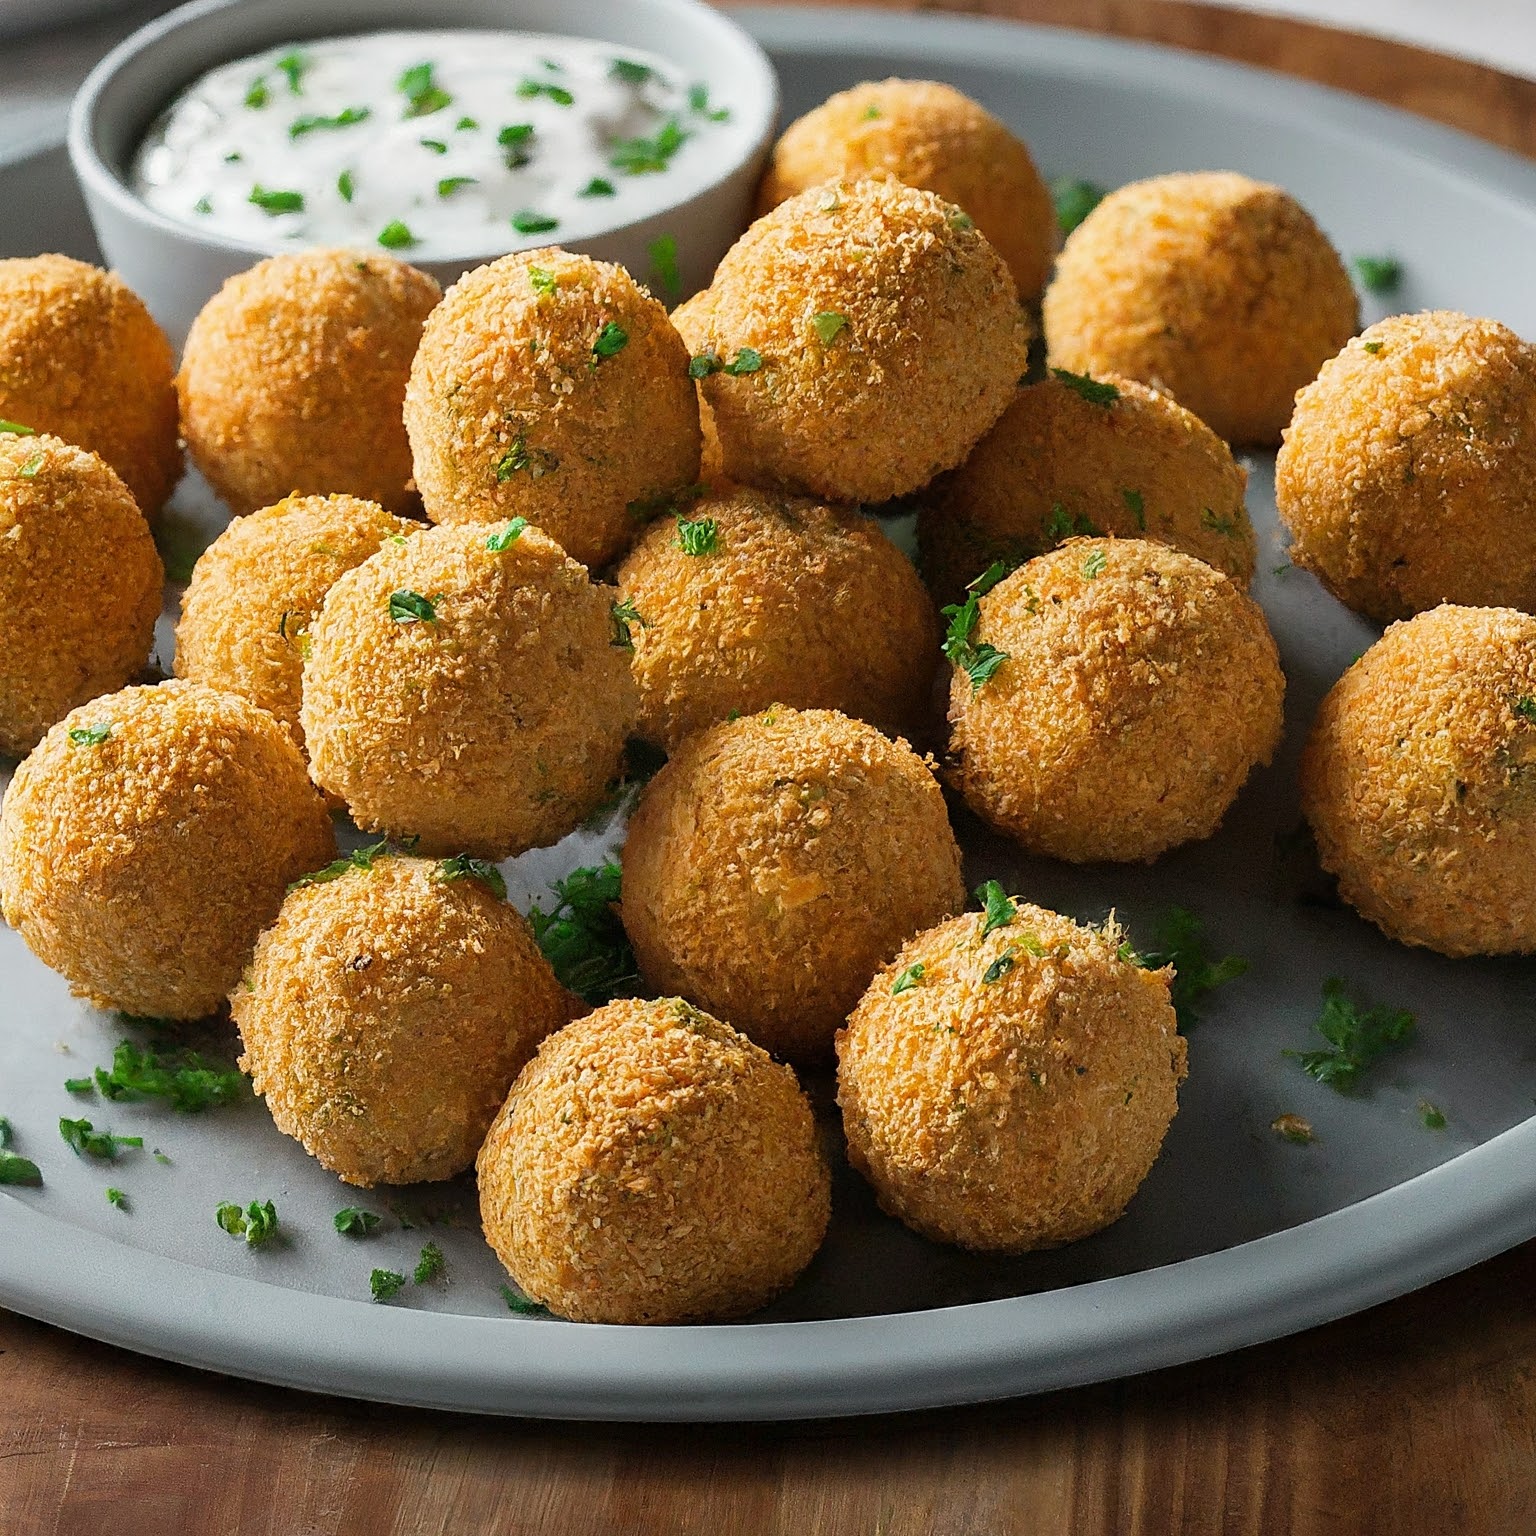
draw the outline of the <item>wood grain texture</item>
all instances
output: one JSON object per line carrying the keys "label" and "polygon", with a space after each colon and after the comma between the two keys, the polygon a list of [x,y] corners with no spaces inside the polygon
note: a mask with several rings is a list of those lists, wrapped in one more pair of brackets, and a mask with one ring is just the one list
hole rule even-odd
{"label": "wood grain texture", "polygon": [[[997,1536],[1017,1532],[1319,1536],[1396,1532],[1531,1533],[1536,1525],[1536,1244],[1364,1316],[1237,1355],[1125,1382],[1013,1403],[876,1420],[746,1428],[621,1428],[500,1421],[367,1406],[259,1387],[142,1359],[0,1312],[0,1536],[170,1536],[206,1532],[277,1536],[469,1536],[481,1532],[554,1536]],[[895,9],[974,10],[1160,41],[1268,66],[1379,97],[1536,155],[1536,85],[1475,65],[1299,23],[1151,0],[885,0]]]}

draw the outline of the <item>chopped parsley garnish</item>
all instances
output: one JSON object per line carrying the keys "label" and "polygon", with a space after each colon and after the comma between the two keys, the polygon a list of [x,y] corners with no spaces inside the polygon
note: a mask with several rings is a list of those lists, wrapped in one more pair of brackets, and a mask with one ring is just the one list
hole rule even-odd
{"label": "chopped parsley garnish", "polygon": [[1348,996],[1346,984],[1336,976],[1323,983],[1323,1009],[1314,1027],[1328,1043],[1327,1049],[1283,1052],[1286,1056],[1296,1059],[1310,1076],[1344,1094],[1355,1091],[1364,1072],[1381,1056],[1406,1044],[1414,1036],[1415,1018],[1411,1012],[1382,1005],[1363,1009]]}
{"label": "chopped parsley garnish", "polygon": [[818,313],[812,317],[811,324],[819,339],[824,344],[830,344],[849,324],[847,316],[841,313],[828,311]]}
{"label": "chopped parsley garnish", "polygon": [[609,73],[612,78],[627,84],[640,85],[651,79],[654,73],[653,69],[645,64],[616,57],[611,63]]}
{"label": "chopped parsley garnish", "polygon": [[37,475],[45,462],[45,454],[40,450],[35,452],[19,467],[18,474],[20,478],[34,479]]}
{"label": "chopped parsley garnish", "polygon": [[87,727],[71,727],[67,734],[72,745],[99,746],[111,737],[112,727],[107,723],[100,723]]}
{"label": "chopped parsley garnish", "polygon": [[975,221],[970,215],[959,209],[953,209],[947,216],[947,221],[951,229],[960,232],[975,229]]}
{"label": "chopped parsley garnish", "polygon": [[526,78],[519,83],[515,93],[519,98],[530,99],[545,96],[558,105],[568,107],[574,104],[574,96],[567,88],[556,83]]}
{"label": "chopped parsley garnish", "polygon": [[95,1089],[94,1079],[89,1077],[82,1078],[69,1078],[65,1080],[64,1085],[66,1091],[73,1095],[81,1095],[94,1093]]}
{"label": "chopped parsley garnish", "polygon": [[504,162],[508,169],[518,169],[528,164],[531,158],[532,142],[535,131],[533,125],[528,123],[518,123],[505,126],[498,132],[497,143],[505,151]]}
{"label": "chopped parsley garnish", "polygon": [[275,1205],[269,1200],[264,1202],[252,1201],[243,1209],[234,1202],[223,1202],[216,1208],[215,1219],[220,1228],[232,1236],[243,1236],[249,1248],[261,1246],[275,1237],[278,1226],[278,1218]]}
{"label": "chopped parsley garnish", "polygon": [[515,473],[526,471],[536,480],[558,468],[559,460],[554,454],[542,449],[528,449],[525,432],[519,432],[508,451],[495,465],[495,477],[498,483],[504,482]]}
{"label": "chopped parsley garnish", "polygon": [[532,266],[529,270],[530,285],[536,294],[542,297],[555,293],[558,289],[558,281],[552,273],[542,267]]}
{"label": "chopped parsley garnish", "polygon": [[1248,959],[1236,956],[1227,956],[1213,962],[1208,955],[1204,921],[1187,908],[1173,907],[1165,914],[1155,931],[1154,947],[1141,955],[1138,961],[1144,968],[1155,970],[1171,965],[1175,972],[1169,996],[1176,1013],[1179,1030],[1184,1031],[1199,1021],[1198,1003],[1211,991],[1242,976],[1249,968]]}
{"label": "chopped parsley garnish", "polygon": [[523,209],[513,214],[510,221],[512,226],[518,233],[528,235],[548,232],[558,228],[558,220],[533,210]]}
{"label": "chopped parsley garnish", "polygon": [[385,1302],[394,1297],[406,1284],[406,1277],[399,1272],[380,1268],[376,1268],[371,1271],[369,1283],[371,1297],[374,1302]]}
{"label": "chopped parsley garnish", "polygon": [[1106,189],[1100,185],[1084,179],[1062,177],[1052,180],[1050,187],[1058,226],[1063,234],[1069,234],[1082,223],[1106,195]]}
{"label": "chopped parsley garnish", "polygon": [[1104,533],[1085,514],[1072,514],[1061,503],[1053,503],[1051,512],[1044,526],[1044,533],[1047,538],[1058,541],[1074,536],[1097,537]]}
{"label": "chopped parsley garnish", "polygon": [[434,1242],[428,1242],[421,1250],[412,1278],[416,1285],[427,1284],[443,1275],[446,1265],[445,1257],[440,1247]]}
{"label": "chopped parsley garnish", "polygon": [[432,153],[442,156],[448,152],[448,146],[446,142],[439,140],[422,137],[419,141],[420,146]]}
{"label": "chopped parsley garnish", "polygon": [[400,624],[423,623],[435,623],[437,619],[436,607],[431,600],[409,589],[401,589],[391,594],[388,601],[389,618]]}
{"label": "chopped parsley garnish", "polygon": [[896,977],[891,988],[891,995],[896,996],[915,988],[925,975],[925,965],[921,962],[916,962],[904,968]]}
{"label": "chopped parsley garnish", "polygon": [[1512,706],[1513,712],[1528,722],[1536,725],[1536,699],[1529,696],[1521,696],[1515,700]]}
{"label": "chopped parsley garnish", "polygon": [[508,1285],[502,1284],[499,1290],[510,1312],[521,1315],[548,1315],[548,1309]]}
{"label": "chopped parsley garnish", "polygon": [[0,418],[0,433],[22,436],[38,436],[37,430],[29,426],[16,422]]}
{"label": "chopped parsley garnish", "polygon": [[397,87],[407,98],[406,118],[433,114],[451,104],[452,97],[436,85],[434,77],[434,64],[428,62],[409,67],[397,80]]}
{"label": "chopped parsley garnish", "polygon": [[691,521],[681,517],[677,519],[678,545],[684,554],[699,557],[715,554],[719,549],[718,525],[716,519],[708,518]]}
{"label": "chopped parsley garnish", "polygon": [[259,184],[252,187],[248,201],[270,215],[305,211],[305,199],[302,192],[290,190],[274,190],[264,189]]}
{"label": "chopped parsley garnish", "polygon": [[1107,555],[1103,549],[1094,549],[1089,552],[1082,561],[1081,569],[1084,577],[1089,580],[1095,580],[1104,573],[1107,566]]}
{"label": "chopped parsley garnish", "polygon": [[193,211],[198,214],[203,216],[210,215],[213,211],[213,206],[210,198],[205,195],[198,200],[194,206]]}
{"label": "chopped parsley garnish", "polygon": [[1446,1129],[1447,1119],[1443,1111],[1426,1099],[1422,1098],[1418,1102],[1418,1108],[1424,1128],[1435,1131]]}
{"label": "chopped parsley garnish", "polygon": [[630,175],[664,172],[688,136],[675,117],[667,120],[653,138],[637,138],[616,141],[611,147],[609,163],[616,169]]}
{"label": "chopped parsley garnish", "polygon": [[274,67],[286,77],[290,95],[302,95],[302,79],[310,66],[309,61],[295,49],[277,60]]}
{"label": "chopped parsley garnish", "polygon": [[440,179],[437,184],[437,195],[441,198],[448,197],[454,192],[466,185],[476,184],[477,178],[464,175],[460,175]]}
{"label": "chopped parsley garnish", "polygon": [[709,350],[691,357],[688,375],[696,381],[717,372],[723,372],[732,377],[738,377],[754,373],[761,369],[763,360],[757,349],[742,347],[730,363],[723,361],[715,351]]}
{"label": "chopped parsley garnish", "polygon": [[563,985],[595,1007],[633,993],[640,980],[634,953],[619,916],[621,893],[621,867],[611,861],[599,867],[582,867],[549,886],[558,901],[547,915],[537,901],[531,905],[527,914],[535,939]]}
{"label": "chopped parsley garnish", "polygon": [[128,1206],[128,1200],[125,1192],[119,1188],[109,1186],[105,1192],[107,1201],[113,1206],[121,1210],[126,1210]]}
{"label": "chopped parsley garnish", "polygon": [[504,552],[516,542],[529,525],[528,520],[520,515],[511,519],[505,527],[487,537],[485,547],[492,552]]}
{"label": "chopped parsley garnish", "polygon": [[1312,1143],[1315,1139],[1313,1129],[1310,1123],[1302,1117],[1293,1113],[1279,1115],[1271,1124],[1271,1129],[1289,1142],[1303,1145]]}
{"label": "chopped parsley garnish", "polygon": [[376,843],[357,849],[333,861],[318,871],[304,875],[290,884],[287,890],[292,891],[308,886],[329,883],[355,869],[364,871],[371,870],[375,861],[388,853],[388,839],[383,839]]}
{"label": "chopped parsley garnish", "polygon": [[599,361],[611,358],[621,351],[628,344],[629,334],[624,327],[613,321],[608,321],[602,327],[592,345],[592,352],[595,359]]}
{"label": "chopped parsley garnish", "polygon": [[982,979],[983,984],[992,984],[996,982],[1013,969],[1016,962],[1011,954],[1005,953],[992,962],[983,974]]}
{"label": "chopped parsley garnish", "polygon": [[613,647],[632,651],[634,647],[633,637],[629,625],[639,623],[643,628],[645,623],[632,601],[628,599],[611,604],[611,636],[610,643]]}
{"label": "chopped parsley garnish", "polygon": [[106,1161],[115,1161],[120,1150],[143,1148],[143,1138],[139,1136],[118,1136],[106,1131],[97,1131],[89,1120],[61,1118],[59,1122],[60,1135],[75,1153]]}
{"label": "chopped parsley garnish", "polygon": [[467,116],[461,116],[455,125],[455,131],[470,131],[477,130],[480,126],[478,121],[472,117]]}
{"label": "chopped parsley garnish", "polygon": [[254,110],[263,108],[268,104],[270,93],[264,76],[258,76],[248,88],[243,99],[244,106]]}
{"label": "chopped parsley garnish", "polygon": [[338,193],[345,202],[352,203],[355,191],[355,181],[352,171],[344,170],[339,174],[336,185]]}
{"label": "chopped parsley garnish", "polygon": [[1008,572],[1001,561],[994,563],[967,587],[968,595],[964,603],[946,605],[940,613],[949,622],[943,644],[943,654],[970,677],[973,693],[979,692],[1008,658],[1008,654],[986,643],[975,643],[973,636],[979,617],[979,601]]}
{"label": "chopped parsley garnish", "polygon": [[1146,527],[1144,500],[1141,491],[1130,489],[1123,489],[1121,493],[1124,503],[1135,519],[1138,529],[1144,531]]}
{"label": "chopped parsley garnish", "polygon": [[65,1086],[72,1092],[89,1092],[94,1088],[111,1101],[161,1099],[179,1112],[194,1113],[244,1102],[248,1096],[248,1081],[239,1070],[208,1065],[198,1053],[189,1051],[162,1056],[154,1050],[124,1039],[115,1049],[111,1068],[96,1067],[93,1078],[70,1080]]}
{"label": "chopped parsley garnish", "polygon": [[1202,510],[1201,522],[1202,526],[1227,537],[1235,537],[1239,531],[1236,519],[1220,517],[1209,507]]}
{"label": "chopped parsley garnish", "polygon": [[997,929],[1011,923],[1016,913],[1016,904],[1005,892],[997,880],[989,880],[975,891],[975,898],[982,906],[982,924],[978,937],[984,938]]}
{"label": "chopped parsley garnish", "polygon": [[371,116],[371,108],[364,107],[347,107],[335,115],[306,115],[295,120],[289,125],[288,134],[291,139],[297,139],[311,132],[321,129],[339,129],[363,122]]}
{"label": "chopped parsley garnish", "polygon": [[1383,350],[1383,343],[1378,340],[1362,342],[1363,349],[1368,353],[1377,354]]}
{"label": "chopped parsley garnish", "polygon": [[406,224],[398,218],[391,221],[382,229],[377,237],[378,243],[388,249],[406,248],[419,242]]}
{"label": "chopped parsley garnish", "polygon": [[605,178],[593,177],[577,194],[582,197],[607,197],[616,195],[616,190],[612,183]]}
{"label": "chopped parsley garnish", "polygon": [[754,373],[761,369],[763,362],[761,355],[757,350],[750,347],[741,347],[731,361],[725,364],[723,370],[728,376],[738,377]]}
{"label": "chopped parsley garnish", "polygon": [[659,291],[668,304],[676,304],[682,295],[682,281],[678,261],[678,249],[676,237],[671,234],[663,234],[649,243],[647,253],[650,264],[649,283]]}
{"label": "chopped parsley garnish", "polygon": [[1354,257],[1353,265],[1363,287],[1373,295],[1386,295],[1395,291],[1400,284],[1403,273],[1402,263],[1391,256],[1365,256]]}
{"label": "chopped parsley garnish", "polygon": [[1051,373],[1059,381],[1089,403],[1106,407],[1112,405],[1119,397],[1119,390],[1113,383],[1096,380],[1086,375],[1077,374],[1061,368],[1052,368]]}
{"label": "chopped parsley garnish", "polygon": [[507,891],[505,880],[500,870],[493,862],[463,854],[459,854],[439,862],[434,877],[445,883],[452,883],[466,879],[474,880],[485,886],[499,901],[506,901]]}
{"label": "chopped parsley garnish", "polygon": [[862,115],[863,120],[871,121],[880,119],[883,114],[879,105],[875,103],[870,103],[865,109]]}
{"label": "chopped parsley garnish", "polygon": [[730,110],[726,108],[713,108],[710,103],[708,86],[702,83],[696,83],[689,88],[688,98],[690,112],[712,122],[723,122],[730,119]]}
{"label": "chopped parsley garnish", "polygon": [[39,1187],[43,1182],[40,1170],[35,1163],[9,1150],[12,1139],[12,1129],[9,1121],[0,1116],[0,1185],[25,1186]]}
{"label": "chopped parsley garnish", "polygon": [[337,1234],[358,1237],[369,1237],[382,1225],[383,1217],[373,1212],[359,1207],[347,1207],[335,1213],[333,1224]]}

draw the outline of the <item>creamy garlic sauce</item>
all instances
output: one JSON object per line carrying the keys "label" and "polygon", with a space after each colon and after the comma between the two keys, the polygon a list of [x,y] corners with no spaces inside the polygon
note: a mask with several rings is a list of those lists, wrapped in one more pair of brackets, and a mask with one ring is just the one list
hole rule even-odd
{"label": "creamy garlic sauce", "polygon": [[740,154],[740,134],[729,107],[657,55],[588,39],[493,31],[422,31],[340,37],[278,48],[218,67],[190,86],[158,117],[130,168],[133,189],[149,206],[188,226],[274,249],[317,244],[381,246],[409,259],[451,259],[576,240],[640,219],[708,184],[722,160]]}

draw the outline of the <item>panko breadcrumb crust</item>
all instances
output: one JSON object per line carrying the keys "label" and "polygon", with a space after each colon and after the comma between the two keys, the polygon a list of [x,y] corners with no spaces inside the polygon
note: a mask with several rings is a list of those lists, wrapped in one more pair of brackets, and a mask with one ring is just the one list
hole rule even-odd
{"label": "panko breadcrumb crust", "polygon": [[81,702],[123,687],[148,662],[162,602],[164,572],[147,523],[123,482],[101,458],[52,436],[0,433],[0,658],[0,751],[20,756],[32,749],[50,726]]}
{"label": "panko breadcrumb crust", "polygon": [[183,599],[176,634],[175,674],[245,696],[282,722],[302,749],[304,742],[300,719],[302,665],[310,628],[334,580],[377,552],[386,539],[402,538],[420,530],[420,524],[391,515],[376,503],[344,495],[289,498],[232,521],[198,559]]}
{"label": "panko breadcrumb crust", "polygon": [[443,863],[386,853],[327,882],[301,885],[289,893],[273,926],[262,935],[245,976],[229,1001],[245,1050],[240,1063],[280,1129],[346,1183],[366,1187],[446,1179],[470,1166],[513,1079],[544,1037],[570,1020],[575,1000],[560,986],[521,915],[475,877],[446,878]]}
{"label": "panko breadcrumb crust", "polygon": [[1110,922],[1103,930],[1086,928],[1042,908],[1019,903],[1010,920],[987,934],[985,913],[965,913],[915,937],[875,977],[838,1038],[838,1092],[850,1161],[873,1185],[882,1208],[928,1238],[976,1250],[1014,1254],[1082,1239],[1118,1219],[1154,1164],[1177,1108],[1177,1090],[1186,1073],[1186,1049],[1169,999],[1170,971],[1147,971],[1119,954],[1121,935]]}
{"label": "panko breadcrumb crust", "polygon": [[75,993],[104,1008],[157,1017],[191,1020],[216,1011],[239,978],[262,929],[276,916],[289,882],[333,858],[336,838],[324,804],[308,781],[301,756],[281,724],[246,700],[189,681],[125,689],[78,708],[53,727],[16,772],[0,809],[0,909],[37,957],[64,976]]}
{"label": "panko breadcrumb crust", "polygon": [[1228,171],[1169,174],[1129,184],[1109,194],[1068,238],[1042,305],[1050,364],[1086,375],[1118,374],[1143,381],[1171,395],[1230,443],[1275,444],[1291,414],[1294,396],[1359,328],[1358,300],[1342,260],[1306,210],[1285,190]]}
{"label": "panko breadcrumb crust", "polygon": [[1026,145],[992,114],[952,86],[937,81],[888,79],[863,83],[836,94],[789,125],[776,144],[757,199],[760,216],[790,197],[829,180],[851,180],[884,175],[936,194],[967,212],[1009,268],[1021,299],[1036,300],[1045,284],[1055,251],[1057,228],[1053,202]]}
{"label": "panko breadcrumb crust", "polygon": [[923,495],[917,524],[922,571],[939,603],[962,601],[965,586],[998,559],[1012,566],[1077,535],[1139,537],[1178,548],[1222,570],[1245,587],[1254,572],[1255,540],[1244,502],[1247,475],[1223,440],[1169,396],[1119,376],[1094,381],[1118,391],[1107,403],[1089,399],[1076,387],[1053,377],[1021,389],[1008,410],[960,468],[936,481]]}
{"label": "panko breadcrumb crust", "polygon": [[301,721],[316,783],[342,799],[361,828],[417,839],[422,852],[502,858],[559,840],[593,810],[617,774],[638,706],[628,658],[612,613],[613,589],[598,585],[549,538],[530,526],[499,550],[511,524],[459,524],[427,529],[398,544],[388,539],[379,552],[335,581],[310,629],[310,651],[303,668]]}
{"label": "panko breadcrumb crust", "polygon": [[171,346],[143,303],[115,274],[56,253],[33,257],[0,259],[0,419],[16,422],[95,453],[116,471],[146,517],[155,517],[183,473],[174,385],[175,361]]}
{"label": "panko breadcrumb crust", "polygon": [[1291,559],[1314,573],[1347,606],[1384,623],[1443,603],[1536,609],[1536,349],[1499,323],[1444,311],[1392,316],[1373,325],[1346,346],[1300,394],[1276,464],[1276,504],[1292,536]]}
{"label": "panko breadcrumb crust", "polygon": [[[618,571],[620,595],[636,607],[633,667],[641,698],[640,735],[671,750],[686,736],[737,713],[753,714],[777,702],[800,708],[836,709],[867,720],[890,734],[920,725],[927,709],[939,653],[937,616],[917,573],[875,520],[858,512],[746,488],[730,488],[700,497],[655,521]],[[712,549],[693,555],[682,547],[679,520],[714,524]]]}
{"label": "panko breadcrumb crust", "polygon": [[1281,738],[1284,678],[1263,612],[1229,577],[1186,554],[1145,540],[1075,539],[1019,568],[981,598],[972,642],[1005,652],[1006,659],[980,688],[956,665],[950,693],[952,780],[976,813],[1029,850],[1074,862],[1152,861],[1171,847],[1212,834],[1254,767],[1269,762]]}
{"label": "panko breadcrumb crust", "polygon": [[619,557],[642,529],[643,515],[629,509],[693,484],[699,474],[700,436],[696,394],[688,375],[688,353],[664,309],[620,267],[552,247],[511,254],[471,272],[454,284],[427,324],[411,373],[404,411],[417,481],[428,516],[438,523],[481,522],[521,515],[539,526],[579,561],[595,569]]}
{"label": "panko breadcrumb crust", "polygon": [[[1026,367],[1031,327],[1005,265],[966,214],[936,195],[888,179],[828,183],[790,198],[752,225],[721,261],[698,319],[706,342],[694,355],[711,354],[722,366],[700,380],[720,444],[723,472],[736,481],[835,501],[878,502],[916,490],[939,472],[957,465],[1006,408]],[[743,350],[760,358],[760,366],[743,370]]]}
{"label": "panko breadcrumb crust", "polygon": [[228,280],[197,316],[189,332],[177,381],[183,435],[194,462],[231,510],[242,515],[291,495],[349,494],[401,513],[412,506],[410,456],[401,417],[406,381],[426,318],[442,295],[434,278],[382,252],[322,248],[271,257]]}
{"label": "panko breadcrumb crust", "polygon": [[1323,701],[1309,737],[1301,766],[1302,802],[1323,866],[1338,877],[1340,893],[1360,914],[1396,941],[1458,956],[1536,951],[1536,619],[1511,609],[1446,606],[1394,625],[1338,681]]}
{"label": "panko breadcrumb crust", "polygon": [[646,980],[653,991],[681,994],[726,1019],[775,1054],[808,1061],[829,1057],[834,1035],[876,969],[908,937],[964,905],[960,858],[941,791],[928,765],[905,744],[836,712],[779,708],[720,724],[687,739],[641,794],[623,851],[623,920]]}
{"label": "panko breadcrumb crust", "polygon": [[827,1227],[831,1186],[810,1105],[791,1071],[730,1027],[678,998],[613,1002],[553,1035],[519,1076],[486,1139],[476,1163],[485,1236],[521,1290],[556,1313],[578,1321],[624,1324],[670,1324],[729,1320],[755,1311],[790,1286],[814,1256]]}

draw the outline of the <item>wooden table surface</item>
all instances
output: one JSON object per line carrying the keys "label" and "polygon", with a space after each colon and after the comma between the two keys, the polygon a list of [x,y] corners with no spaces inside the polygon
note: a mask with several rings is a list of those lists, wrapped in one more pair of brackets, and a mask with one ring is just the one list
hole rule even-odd
{"label": "wooden table surface", "polygon": [[[1236,1355],[1115,1384],[1000,1405],[864,1421],[726,1428],[610,1427],[469,1418],[356,1404],[252,1385],[142,1359],[0,1311],[0,1536],[181,1536],[204,1532],[366,1536],[532,1532],[544,1536],[735,1536],[1000,1536],[1003,1532],[1142,1533],[1531,1533],[1536,1521],[1536,1243],[1413,1296],[1326,1328]],[[1160,0],[894,0],[893,9],[977,10],[1151,39],[1278,68],[1390,101],[1536,155],[1536,85],[1479,66],[1308,25]]]}

